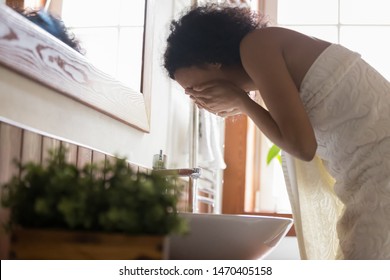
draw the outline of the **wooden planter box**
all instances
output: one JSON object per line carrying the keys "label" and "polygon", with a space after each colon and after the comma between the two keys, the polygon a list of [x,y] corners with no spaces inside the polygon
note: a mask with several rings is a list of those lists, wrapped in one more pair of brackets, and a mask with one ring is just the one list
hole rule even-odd
{"label": "wooden planter box", "polygon": [[42,229],[17,229],[12,232],[10,255],[10,259],[32,259],[47,260],[51,259],[58,260],[125,260],[166,259],[166,236],[134,236],[123,234],[119,234],[87,232],[60,230]]}

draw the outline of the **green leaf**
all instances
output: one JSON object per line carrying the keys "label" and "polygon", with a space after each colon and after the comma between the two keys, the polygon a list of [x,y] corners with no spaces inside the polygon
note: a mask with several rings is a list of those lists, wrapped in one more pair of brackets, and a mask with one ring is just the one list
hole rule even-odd
{"label": "green leaf", "polygon": [[57,150],[50,150],[50,159],[44,164],[30,162],[25,164],[19,163],[20,172],[1,187],[0,201],[2,205],[11,208],[10,225],[18,225],[26,227],[50,227],[98,231],[122,232],[130,234],[168,234],[173,232],[180,233],[185,230],[184,221],[177,213],[177,203],[181,196],[182,187],[178,186],[174,178],[169,178],[147,172],[135,172],[129,168],[126,159],[117,158],[92,165],[88,164],[79,167],[66,161],[66,150],[62,146]]}
{"label": "green leaf", "polygon": [[267,157],[267,164],[269,165],[274,158],[277,158],[280,163],[281,163],[281,159],[280,152],[281,151],[279,147],[275,145],[272,145],[268,152]]}

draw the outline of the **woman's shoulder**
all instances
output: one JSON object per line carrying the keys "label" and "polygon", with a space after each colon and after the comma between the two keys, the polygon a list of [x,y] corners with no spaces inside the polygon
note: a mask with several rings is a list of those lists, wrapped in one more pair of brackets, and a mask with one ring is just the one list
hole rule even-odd
{"label": "woman's shoulder", "polygon": [[263,27],[265,28],[256,29],[252,31],[245,35],[241,41],[240,45],[240,49],[241,55],[246,53],[250,53],[254,54],[260,51],[261,52],[269,48],[275,49],[279,49],[278,46],[281,46],[283,41],[283,34],[286,30],[284,28],[276,27]]}
{"label": "woman's shoulder", "polygon": [[267,27],[256,29],[249,33],[243,38],[240,45],[255,44],[259,46],[269,46],[282,45],[288,43],[290,45],[293,43],[297,43],[307,41],[318,41],[318,39],[314,38],[293,30],[281,27],[271,26],[273,27]]}
{"label": "woman's shoulder", "polygon": [[317,57],[326,47],[328,47],[331,43],[293,30],[281,27],[267,27],[263,28],[257,29],[247,34],[241,41],[240,48],[241,55],[246,53],[251,54],[263,55],[265,53],[270,53],[283,55],[284,58],[290,57],[291,59],[295,58],[301,60],[301,59],[305,60],[308,56],[310,60]]}
{"label": "woman's shoulder", "polygon": [[253,64],[253,61],[257,61],[257,67],[269,67],[273,65],[273,61],[279,60],[283,60],[290,72],[290,74],[298,88],[304,76],[312,64],[324,49],[328,47],[330,43],[286,28],[278,27],[265,27],[251,32],[244,37],[240,45],[240,54],[243,64]]}
{"label": "woman's shoulder", "polygon": [[240,45],[240,55],[242,60],[253,60],[254,57],[261,58],[272,56],[282,56],[285,43],[290,35],[289,34],[291,31],[287,29],[279,27],[265,27],[263,28],[255,29],[242,38]]}
{"label": "woman's shoulder", "polygon": [[240,46],[240,47],[247,46],[252,44],[256,44],[256,45],[270,42],[269,39],[273,40],[277,37],[279,32],[280,32],[278,27],[266,27],[264,28],[256,29],[252,31],[245,35],[241,41]]}

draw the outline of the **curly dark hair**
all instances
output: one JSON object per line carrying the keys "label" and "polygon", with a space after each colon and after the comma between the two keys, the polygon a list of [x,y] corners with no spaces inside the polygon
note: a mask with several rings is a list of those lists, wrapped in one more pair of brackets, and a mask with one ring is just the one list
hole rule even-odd
{"label": "curly dark hair", "polygon": [[81,47],[79,42],[74,35],[74,34],[69,31],[62,20],[43,10],[33,10],[28,9],[19,11],[22,15],[46,31],[72,48],[82,54],[86,53]]}
{"label": "curly dark hair", "polygon": [[164,57],[164,66],[167,71],[170,78],[174,79],[174,74],[177,69],[185,67],[196,66],[200,66],[206,63],[220,63],[223,65],[241,65],[241,60],[239,50],[240,43],[244,36],[256,29],[264,27],[268,25],[262,16],[249,8],[236,7],[214,4],[207,4],[207,5],[190,8],[187,13],[177,20],[173,20],[170,25],[170,34],[167,39],[167,45]]}

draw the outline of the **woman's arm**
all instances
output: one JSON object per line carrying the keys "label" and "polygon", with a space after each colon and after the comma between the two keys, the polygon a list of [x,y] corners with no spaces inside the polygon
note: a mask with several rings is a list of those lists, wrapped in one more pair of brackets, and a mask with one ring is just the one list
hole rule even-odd
{"label": "woman's arm", "polygon": [[263,108],[251,100],[247,100],[243,108],[243,112],[248,115],[268,138],[282,149],[294,156],[307,161],[311,160],[314,156],[317,148],[317,144],[312,126],[301,101],[298,90],[287,68],[283,55],[282,42],[283,38],[279,38],[275,31],[265,31],[251,33],[244,38],[240,47],[240,52],[243,66],[245,70],[251,78],[260,92],[268,111]]}

